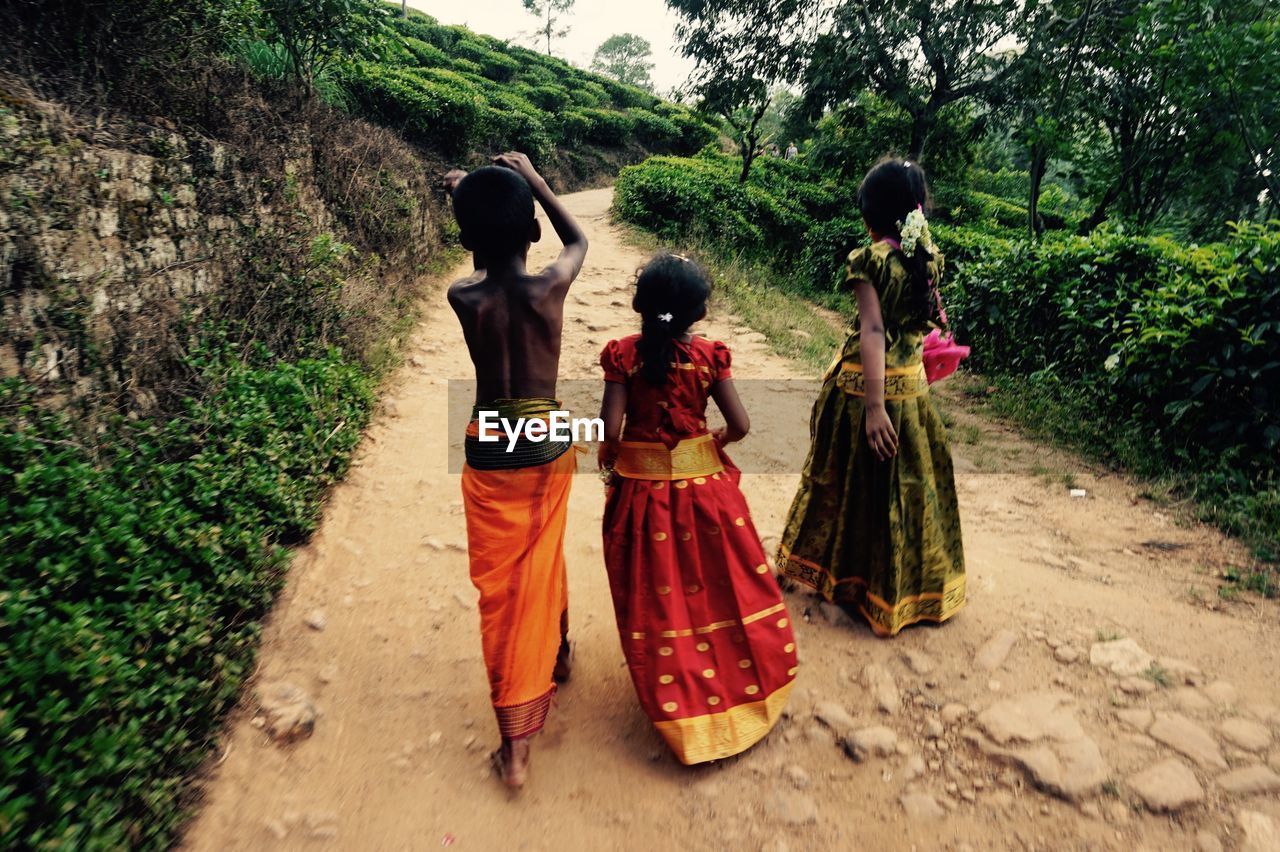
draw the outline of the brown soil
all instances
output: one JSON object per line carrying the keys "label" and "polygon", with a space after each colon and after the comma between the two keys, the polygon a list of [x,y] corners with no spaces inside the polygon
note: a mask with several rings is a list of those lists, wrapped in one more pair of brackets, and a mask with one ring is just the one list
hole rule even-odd
{"label": "brown soil", "polygon": [[[1222,721],[1243,716],[1269,738],[1280,733],[1275,674],[1280,668],[1276,604],[1252,597],[1219,600],[1217,575],[1243,555],[1238,545],[1205,528],[1185,526],[1138,496],[1139,485],[1038,446],[968,412],[954,388],[943,402],[953,425],[970,581],[968,607],[946,626],[913,628],[893,640],[878,640],[861,624],[831,624],[808,594],[789,594],[803,664],[787,720],[764,742],[740,758],[697,768],[681,767],[666,751],[637,706],[615,630],[598,533],[604,493],[593,475],[575,482],[567,544],[577,666],[534,750],[530,785],[513,797],[492,777],[487,754],[496,744],[467,563],[458,477],[449,468],[448,380],[467,378],[471,365],[439,283],[411,349],[412,357],[388,392],[387,410],[370,430],[350,479],[333,493],[319,533],[299,554],[264,635],[256,689],[285,680],[307,691],[319,710],[312,736],[283,747],[267,738],[252,689],[226,732],[223,757],[210,772],[204,804],[184,841],[189,849],[418,849],[447,845],[473,849],[1191,849],[1207,831],[1229,848],[1243,848],[1246,822],[1259,843],[1266,825],[1241,810],[1280,819],[1275,793],[1228,795],[1218,782],[1223,768],[1204,769],[1119,718],[1126,709],[1176,710],[1204,730],[1232,768],[1280,763],[1277,745],[1232,746],[1217,730]],[[747,475],[743,485],[762,535],[777,536],[797,481],[794,460],[807,439],[808,387],[782,381],[813,377],[729,316],[716,315],[700,331],[730,343],[740,383],[795,397],[758,411],[756,430],[736,454]],[[1011,698],[1055,690],[1071,697],[1070,712],[1100,749],[1108,782],[1074,802],[1040,790],[1019,765],[984,755],[972,738],[985,727],[970,717],[942,723],[944,705],[959,704],[977,713]],[[566,379],[598,379],[597,353],[607,339],[631,332],[636,323],[627,306],[632,272],[645,259],[608,220],[609,189],[569,197],[593,240],[588,266],[569,299],[562,373]],[[1173,756],[1193,768],[1205,796],[1172,816],[1149,813],[1129,778]],[[897,733],[899,753],[855,762],[813,712],[832,701],[864,726],[883,725]],[[1088,663],[1094,642],[1130,637],[1162,663],[1122,689],[1121,678]],[[899,700],[883,713],[861,679],[867,664],[879,664],[896,680]],[[1016,640],[1006,658],[989,671],[979,666],[979,650],[1004,630]],[[932,797],[907,800],[941,816],[911,820],[901,800],[906,792]],[[1083,654],[1075,663],[1054,659],[1058,644]],[[322,613],[322,631],[305,623]],[[535,263],[553,249],[537,246]]]}

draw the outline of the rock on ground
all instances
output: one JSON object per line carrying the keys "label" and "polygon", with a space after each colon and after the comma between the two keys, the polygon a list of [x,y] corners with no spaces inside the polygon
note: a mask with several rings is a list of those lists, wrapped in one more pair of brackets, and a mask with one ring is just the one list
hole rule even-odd
{"label": "rock on ground", "polygon": [[780,791],[768,800],[767,809],[770,815],[778,821],[788,825],[799,825],[816,823],[818,818],[818,808],[813,799],[805,795],[790,791]]}
{"label": "rock on ground", "polygon": [[902,656],[908,667],[915,674],[921,676],[925,676],[931,673],[936,667],[936,662],[927,654],[921,651],[908,650],[904,652]]}
{"label": "rock on ground", "polygon": [[910,793],[902,796],[900,802],[909,820],[916,822],[934,821],[944,817],[946,812],[931,795],[920,793]]}
{"label": "rock on ground", "polygon": [[1280,776],[1266,766],[1256,765],[1231,771],[1218,777],[1217,784],[1228,794],[1244,796],[1280,792]]}
{"label": "rock on ground", "polygon": [[317,711],[309,696],[297,686],[283,681],[264,685],[260,688],[258,696],[266,731],[276,742],[290,742],[310,736],[314,729]]}
{"label": "rock on ground", "polygon": [[1127,638],[1104,642],[1099,642],[1092,645],[1090,651],[1090,663],[1097,667],[1104,668],[1121,677],[1129,677],[1138,675],[1148,670],[1155,659],[1133,640]]}
{"label": "rock on ground", "polygon": [[1270,816],[1259,812],[1241,809],[1236,816],[1241,829],[1242,841],[1239,848],[1241,852],[1280,852],[1280,831]]}
{"label": "rock on ground", "polygon": [[1227,764],[1216,741],[1211,734],[1198,724],[1177,712],[1157,712],[1155,722],[1147,732],[1151,737],[1189,758],[1203,768],[1210,769],[1227,769]]}
{"label": "rock on ground", "polygon": [[857,721],[840,705],[834,702],[821,702],[815,707],[814,714],[816,719],[835,733],[839,739],[844,740],[857,726]]}
{"label": "rock on ground", "polygon": [[1062,693],[1037,693],[998,702],[980,714],[977,721],[986,736],[973,730],[965,735],[987,755],[1013,764],[1024,770],[1039,787],[1070,801],[1077,801],[1097,791],[1108,778],[1109,770],[1096,742],[1086,734],[1075,715],[1071,697]]}
{"label": "rock on ground", "polygon": [[1225,720],[1218,726],[1218,730],[1222,737],[1232,744],[1247,751],[1259,752],[1267,748],[1271,743],[1272,738],[1269,730],[1263,724],[1238,717]]}
{"label": "rock on ground", "polygon": [[880,711],[890,715],[896,714],[901,705],[901,697],[897,686],[891,675],[884,667],[874,663],[866,665],[862,673],[862,683],[871,693]]}
{"label": "rock on ground", "polygon": [[1003,630],[991,637],[976,654],[974,663],[977,668],[988,672],[996,670],[1004,663],[1017,641],[1017,635],[1009,630]]}
{"label": "rock on ground", "polygon": [[883,726],[874,726],[855,731],[845,738],[845,746],[847,753],[857,761],[861,761],[871,757],[887,757],[896,753],[897,741],[897,734],[892,730]]}
{"label": "rock on ground", "polygon": [[1159,813],[1175,812],[1204,800],[1204,792],[1192,770],[1183,762],[1175,758],[1170,758],[1129,778],[1129,785],[1142,800],[1149,810]]}

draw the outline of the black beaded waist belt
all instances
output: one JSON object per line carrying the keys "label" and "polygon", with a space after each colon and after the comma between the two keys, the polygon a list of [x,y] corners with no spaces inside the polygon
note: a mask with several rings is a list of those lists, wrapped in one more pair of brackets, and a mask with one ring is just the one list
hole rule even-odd
{"label": "black beaded waist belt", "polygon": [[531,440],[522,433],[516,438],[514,446],[505,430],[499,428],[496,440],[480,440],[479,428],[481,412],[488,414],[490,422],[501,418],[513,423],[519,420],[547,420],[552,412],[560,409],[559,401],[546,398],[502,399],[476,406],[468,428],[464,446],[467,463],[475,470],[511,470],[541,466],[556,460],[572,447],[572,441]]}

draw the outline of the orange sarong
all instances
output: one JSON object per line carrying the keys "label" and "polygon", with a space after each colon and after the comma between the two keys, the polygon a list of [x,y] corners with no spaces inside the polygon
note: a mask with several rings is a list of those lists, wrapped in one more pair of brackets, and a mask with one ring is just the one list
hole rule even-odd
{"label": "orange sarong", "polygon": [[[555,691],[553,671],[561,637],[561,617],[567,610],[567,587],[563,544],[571,484],[576,468],[576,454],[570,450],[543,464],[512,469],[478,469],[469,463],[462,472],[462,487],[467,525],[471,580],[478,590],[483,652],[491,688],[491,697],[501,734],[505,738],[527,737],[542,729]],[[513,401],[503,401],[487,409],[508,408]]]}

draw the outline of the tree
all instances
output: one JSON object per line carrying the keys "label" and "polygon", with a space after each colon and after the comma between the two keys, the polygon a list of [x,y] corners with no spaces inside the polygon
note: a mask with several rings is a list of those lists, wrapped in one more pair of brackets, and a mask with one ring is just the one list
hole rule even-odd
{"label": "tree", "polygon": [[652,91],[653,86],[650,76],[650,72],[654,66],[652,59],[652,48],[650,42],[640,36],[632,34],[618,34],[610,37],[596,50],[592,64],[592,70],[611,77],[622,83]]}
{"label": "tree", "polygon": [[305,87],[310,89],[318,72],[338,57],[367,50],[382,36],[384,19],[390,8],[378,0],[261,0],[260,7],[273,36],[283,47],[289,59],[292,72]]}
{"label": "tree", "polygon": [[761,140],[761,124],[772,102],[772,92],[778,84],[795,79],[822,4],[816,0],[668,0],[668,5],[678,13],[677,37],[681,40],[683,54],[698,63],[688,85],[692,94],[702,99],[703,109],[723,116],[735,132],[743,161],[740,181],[746,182]]}
{"label": "tree", "polygon": [[1273,192],[1276,140],[1280,125],[1273,89],[1280,64],[1280,39],[1276,39],[1275,14],[1264,0],[1113,0],[1105,15],[1098,16],[1086,55],[1087,118],[1106,130],[1102,144],[1088,149],[1080,163],[1096,207],[1081,229],[1095,227],[1115,212],[1141,229],[1163,222],[1191,235],[1217,235],[1223,220],[1259,213],[1259,199]]}
{"label": "tree", "polygon": [[574,5],[575,0],[523,0],[525,10],[539,18],[540,23],[536,33],[540,39],[545,39],[547,55],[551,57],[553,40],[565,37],[571,29],[567,26],[558,26],[564,15],[570,11]]}
{"label": "tree", "polygon": [[1048,4],[1034,0],[979,0],[960,3],[943,0],[841,0],[831,11],[824,33],[815,40],[805,80],[806,104],[812,116],[869,90],[899,107],[912,118],[908,157],[923,159],[943,109],[967,99],[986,105],[998,105],[1011,95],[1008,85],[1022,64],[1039,56],[1046,46],[1046,37],[1069,38],[1072,27],[1048,27],[1052,14]]}

